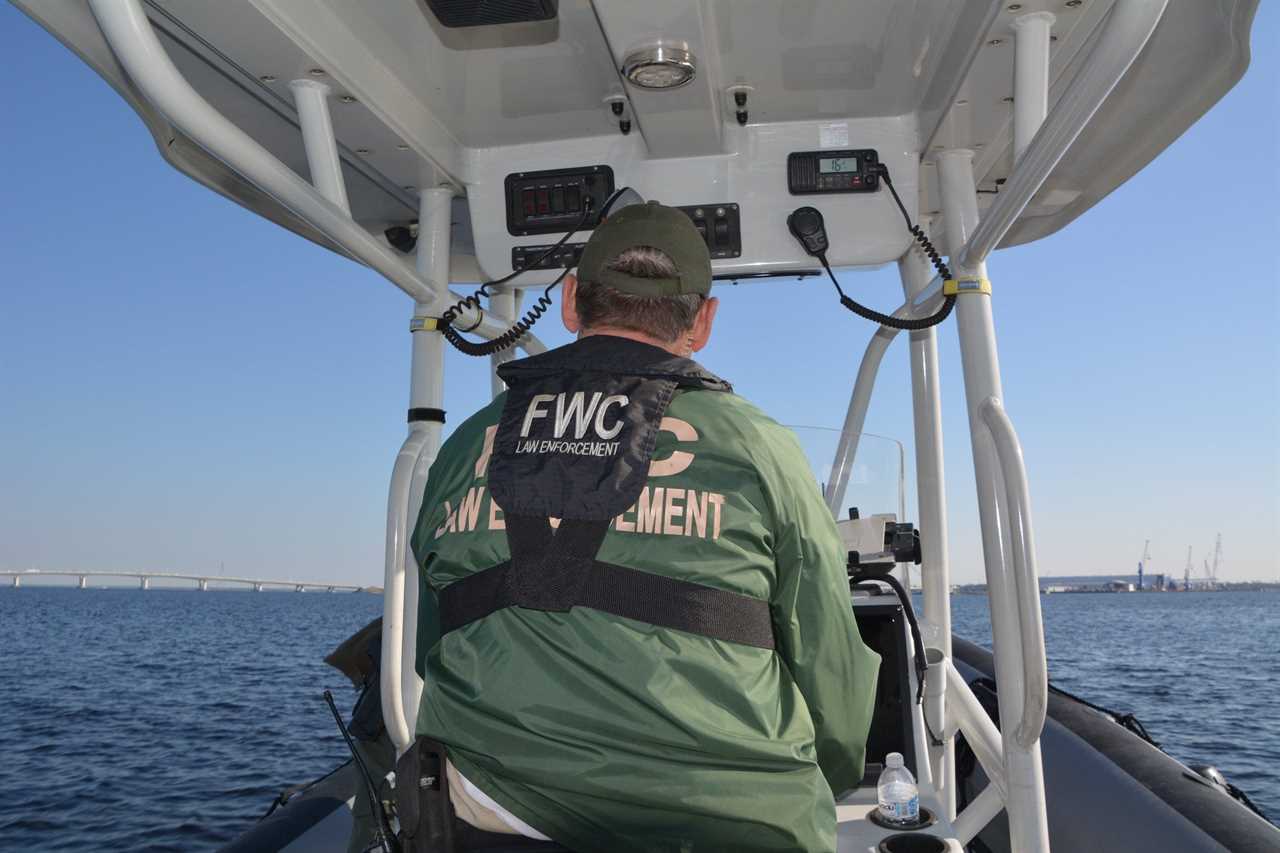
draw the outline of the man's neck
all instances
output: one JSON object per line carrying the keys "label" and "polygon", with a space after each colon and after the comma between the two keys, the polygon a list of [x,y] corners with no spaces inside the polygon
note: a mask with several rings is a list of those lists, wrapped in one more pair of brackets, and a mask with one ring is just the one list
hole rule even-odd
{"label": "man's neck", "polygon": [[618,337],[647,344],[664,350],[674,355],[687,358],[692,354],[683,345],[683,341],[669,342],[660,340],[647,334],[630,329],[605,326],[601,326],[580,332],[579,338],[602,335]]}

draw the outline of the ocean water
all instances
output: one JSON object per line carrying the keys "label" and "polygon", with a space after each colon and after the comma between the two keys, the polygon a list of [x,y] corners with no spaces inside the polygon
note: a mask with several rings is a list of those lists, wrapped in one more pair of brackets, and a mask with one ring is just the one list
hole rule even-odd
{"label": "ocean water", "polygon": [[[0,849],[174,851],[215,849],[250,826],[283,788],[321,776],[348,756],[320,694],[332,689],[344,712],[355,698],[345,677],[322,663],[324,654],[380,613],[380,598],[363,593],[213,592],[120,589],[25,588],[0,592]],[[1280,592],[1154,595],[1052,595],[1043,599],[1051,678],[1063,688],[1111,708],[1134,712],[1169,752],[1183,760],[1214,763],[1273,817],[1280,814]],[[989,644],[985,597],[959,595],[952,600],[958,634]]]}

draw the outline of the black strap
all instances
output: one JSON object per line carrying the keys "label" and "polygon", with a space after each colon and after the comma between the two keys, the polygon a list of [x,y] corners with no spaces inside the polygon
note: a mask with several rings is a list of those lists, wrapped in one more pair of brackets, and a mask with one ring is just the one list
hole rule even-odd
{"label": "black strap", "polygon": [[504,608],[516,606],[545,611],[566,611],[577,605],[667,628],[680,630],[730,642],[767,649],[775,648],[768,602],[725,590],[593,560],[584,571],[579,593],[570,601],[555,601],[556,606],[547,606],[545,601],[531,600],[517,592],[512,582],[512,563],[505,562],[448,585],[439,596],[443,634],[453,631]]}
{"label": "black strap", "polygon": [[442,633],[447,633],[505,608],[514,606],[561,613],[578,605],[655,625],[760,648],[775,649],[768,602],[745,595],[596,560],[594,559],[610,522],[564,520],[554,533],[547,520],[507,514],[505,525],[514,558],[450,584],[441,591],[439,599]]}
{"label": "black strap", "polygon": [[425,407],[416,407],[408,409],[407,422],[412,423],[425,421],[432,422],[445,423],[446,413],[444,409]]}

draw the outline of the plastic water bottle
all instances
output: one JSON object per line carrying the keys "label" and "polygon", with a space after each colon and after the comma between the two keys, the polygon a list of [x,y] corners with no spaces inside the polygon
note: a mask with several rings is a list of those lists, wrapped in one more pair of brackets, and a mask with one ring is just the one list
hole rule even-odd
{"label": "plastic water bottle", "polygon": [[912,774],[904,765],[904,760],[902,754],[894,752],[887,755],[884,769],[877,782],[879,816],[886,822],[902,826],[913,825],[919,822],[919,808],[918,787]]}

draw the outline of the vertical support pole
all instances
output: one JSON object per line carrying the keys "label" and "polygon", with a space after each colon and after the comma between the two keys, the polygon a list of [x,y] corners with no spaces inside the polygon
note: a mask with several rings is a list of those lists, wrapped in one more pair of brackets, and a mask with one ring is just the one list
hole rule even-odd
{"label": "vertical support pole", "polygon": [[79,576],[78,580],[77,589],[87,589],[87,580],[86,576]]}
{"label": "vertical support pole", "polygon": [[[949,556],[941,412],[940,381],[935,327],[909,333],[918,508],[918,525],[922,542],[921,580],[924,620],[938,632],[936,638],[929,643],[948,660],[952,653]],[[943,747],[930,747],[930,760],[934,780],[950,819],[955,816],[954,738],[948,738]],[[912,299],[928,286],[935,272],[923,254],[913,248],[899,260],[899,270],[906,299]],[[946,724],[945,689],[930,690],[924,711],[935,732],[941,732]]]}
{"label": "vertical support pole", "polygon": [[21,577],[15,573],[12,578],[11,586],[16,589],[21,587]]}
{"label": "vertical support pole", "polygon": [[290,82],[290,88],[293,93],[297,110],[312,183],[324,197],[349,215],[349,204],[341,169],[341,164],[328,106],[329,86],[316,80],[298,79]]}
{"label": "vertical support pole", "polygon": [[[1024,689],[1021,659],[1023,653],[1005,513],[1005,496],[993,439],[981,416],[980,407],[990,397],[1003,398],[990,295],[982,293],[965,293],[958,298],[956,310],[972,446],[991,619],[1000,720],[1008,721],[1001,732],[1008,789],[1007,808],[1012,849],[1029,853],[1049,850],[1041,755],[1038,741],[1027,749],[1019,747],[1014,738],[1015,721],[1021,719]],[[965,245],[979,222],[971,150],[954,149],[941,152],[937,157],[949,247],[954,251]],[[966,268],[952,268],[956,275],[986,277],[985,261]]]}
{"label": "vertical support pole", "polygon": [[149,578],[145,576],[140,576],[140,590],[149,590]]}
{"label": "vertical support pole", "polygon": [[[430,303],[415,303],[414,317],[438,317],[447,306],[447,291],[450,273],[452,189],[448,187],[433,187],[420,192],[419,231],[415,263],[417,271],[436,288],[436,298]],[[413,326],[409,409],[443,410],[444,351],[446,342],[438,330],[415,322]],[[417,618],[419,579],[407,535],[405,541],[405,576],[400,684],[406,715],[411,715],[410,726],[414,726],[423,690],[423,681],[416,671]],[[410,421],[410,436],[419,435],[422,441],[413,469],[407,499],[407,531],[412,531],[420,511],[430,465],[434,462],[442,442],[443,422],[437,419]]]}
{"label": "vertical support pole", "polygon": [[[513,288],[504,288],[495,291],[490,298],[489,303],[490,313],[502,318],[509,325],[515,322],[522,303],[523,291]],[[491,379],[491,394],[495,398],[506,389],[505,383],[498,377],[497,370],[500,365],[515,358],[515,346],[502,352],[490,355],[492,372]]]}
{"label": "vertical support pole", "polygon": [[1016,164],[1045,119],[1048,107],[1051,28],[1056,19],[1053,13],[1042,11],[1020,15],[1013,23],[1015,38],[1014,99],[1013,115],[1014,125],[1014,164]]}

